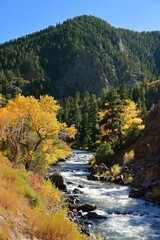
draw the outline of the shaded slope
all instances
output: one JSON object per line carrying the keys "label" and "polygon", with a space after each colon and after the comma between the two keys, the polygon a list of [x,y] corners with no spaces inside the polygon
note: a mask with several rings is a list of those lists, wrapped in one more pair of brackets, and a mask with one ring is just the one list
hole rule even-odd
{"label": "shaded slope", "polygon": [[134,186],[139,188],[143,191],[139,194],[147,198],[146,192],[148,191],[152,194],[149,200],[153,200],[160,199],[160,120],[159,122],[160,116],[160,101],[156,105],[152,111],[150,111],[145,120],[145,128],[142,134],[137,140],[134,145],[130,147],[127,151],[128,153],[128,158],[125,154],[124,161],[125,165],[127,166],[129,171],[133,174],[134,178]]}

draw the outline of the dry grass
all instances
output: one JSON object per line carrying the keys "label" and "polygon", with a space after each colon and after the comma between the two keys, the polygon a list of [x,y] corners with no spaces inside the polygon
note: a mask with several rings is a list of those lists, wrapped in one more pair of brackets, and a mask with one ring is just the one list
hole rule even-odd
{"label": "dry grass", "polygon": [[19,197],[19,195],[15,192],[9,189],[10,190],[8,190],[1,188],[0,195],[0,205],[5,209],[10,211],[10,210],[15,212],[15,210],[16,212],[18,208],[19,210],[20,200],[18,199]]}
{"label": "dry grass", "polygon": [[11,236],[20,236],[14,239],[32,239],[26,237],[30,236],[34,236],[39,239],[44,240],[87,240],[88,238],[79,232],[75,223],[67,219],[66,214],[67,210],[61,193],[57,189],[53,187],[50,181],[46,181],[41,177],[31,172],[27,173],[22,169],[13,169],[7,158],[6,158],[0,154],[0,190],[0,216],[7,216],[5,220],[5,226],[0,220],[0,239],[5,240],[14,238]]}
{"label": "dry grass", "polygon": [[65,211],[59,211],[58,213],[54,214],[52,214],[44,215],[44,213],[36,210],[35,209],[34,214],[33,213],[30,217],[31,224],[33,227],[33,232],[38,239],[42,239],[49,240],[53,239],[56,240],[87,240],[88,238],[79,233],[77,229],[75,224],[67,219],[65,215]]}
{"label": "dry grass", "polygon": [[3,240],[8,240],[10,236],[10,232],[9,227],[4,224],[0,223],[0,239]]}

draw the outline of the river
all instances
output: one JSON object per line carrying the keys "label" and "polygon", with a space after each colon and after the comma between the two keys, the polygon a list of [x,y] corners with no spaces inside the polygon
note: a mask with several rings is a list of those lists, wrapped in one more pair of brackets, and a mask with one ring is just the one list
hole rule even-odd
{"label": "river", "polygon": [[59,163],[59,167],[62,174],[65,178],[66,182],[68,182],[67,189],[72,191],[73,189],[78,188],[78,185],[83,185],[84,187],[80,189],[84,192],[77,197],[81,200],[81,203],[85,203],[96,204],[97,208],[96,212],[107,217],[106,219],[92,220],[94,224],[90,226],[90,231],[103,234],[105,239],[122,240],[136,240],[140,239],[147,240],[156,240],[160,239],[160,208],[154,204],[148,203],[140,199],[133,199],[128,197],[129,189],[127,186],[122,186],[106,182],[95,181],[87,180],[87,169],[88,161],[93,157],[93,153],[82,151],[73,151],[73,156],[72,156],[64,162]]}

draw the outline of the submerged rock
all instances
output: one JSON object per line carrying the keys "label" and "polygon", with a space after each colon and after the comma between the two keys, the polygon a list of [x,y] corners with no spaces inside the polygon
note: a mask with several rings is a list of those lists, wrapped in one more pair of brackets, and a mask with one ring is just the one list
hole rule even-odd
{"label": "submerged rock", "polygon": [[80,185],[82,184],[78,185],[78,188],[84,188],[84,185]]}
{"label": "submerged rock", "polygon": [[75,194],[81,194],[84,193],[80,190],[76,188],[73,190],[74,195]]}
{"label": "submerged rock", "polygon": [[71,181],[67,181],[67,184],[71,185],[75,184]]}

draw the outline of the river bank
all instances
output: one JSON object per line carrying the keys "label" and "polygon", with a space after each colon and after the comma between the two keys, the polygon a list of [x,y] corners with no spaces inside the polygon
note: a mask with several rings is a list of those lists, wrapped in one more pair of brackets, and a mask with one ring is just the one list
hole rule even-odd
{"label": "river bank", "polygon": [[88,169],[89,175],[87,178],[89,180],[96,180],[105,182],[109,182],[117,184],[124,186],[129,186],[130,188],[129,197],[134,198],[139,198],[143,199],[148,202],[153,203],[154,203],[160,206],[160,193],[159,195],[160,189],[160,181],[156,178],[153,176],[147,176],[149,177],[143,179],[143,181],[136,178],[134,178],[134,172],[130,170],[128,166],[126,165],[121,166],[117,164],[116,164],[109,168],[103,163],[101,163],[98,167],[95,163],[95,161],[93,158],[89,163]]}
{"label": "river bank", "polygon": [[[86,204],[96,205],[97,209],[93,210],[98,214],[106,218],[100,219],[95,218],[91,219],[86,218],[85,221],[90,222],[88,225],[90,232],[98,233],[98,232],[104,235],[105,239],[143,239],[147,240],[160,238],[160,232],[159,228],[160,222],[160,208],[159,208],[153,204],[148,203],[141,199],[135,199],[129,198],[129,192],[130,190],[128,186],[123,186],[112,183],[107,182],[93,181],[86,179],[89,174],[87,171],[88,161],[93,157],[92,153],[81,151],[74,151],[72,157],[68,159],[64,162],[60,162],[57,167],[57,170],[61,172],[62,176],[64,177],[67,185],[68,196],[72,194],[75,188],[79,189],[82,193],[74,193],[74,195],[78,201],[78,205],[82,205]],[[78,216],[78,219],[81,220],[83,216]],[[86,212],[80,214],[82,215],[86,215]]]}

